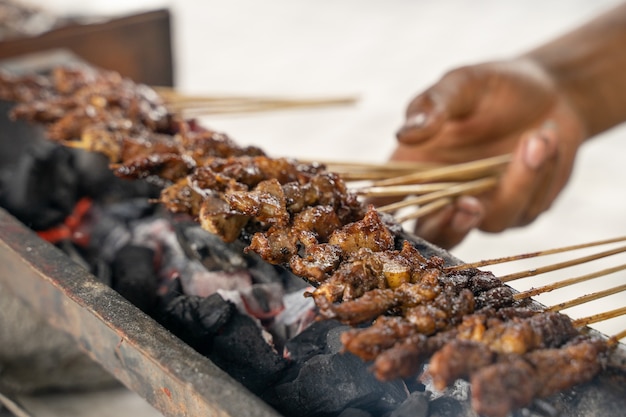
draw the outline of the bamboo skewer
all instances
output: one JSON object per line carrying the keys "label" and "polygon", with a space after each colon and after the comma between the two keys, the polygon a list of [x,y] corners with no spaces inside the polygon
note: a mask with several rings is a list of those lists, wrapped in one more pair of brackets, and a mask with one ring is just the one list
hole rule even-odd
{"label": "bamboo skewer", "polygon": [[301,108],[324,107],[354,104],[358,100],[354,97],[307,98],[305,99],[270,97],[221,96],[188,95],[180,93],[169,87],[154,87],[155,91],[159,94],[166,104],[172,111],[198,115],[257,112]]}
{"label": "bamboo skewer", "polygon": [[294,102],[276,103],[234,103],[228,106],[223,104],[209,105],[189,107],[175,108],[173,110],[178,112],[182,112],[186,115],[196,116],[222,114],[262,112],[291,109],[298,109],[318,107],[327,107],[333,105],[337,105],[342,104],[339,102],[329,101],[324,102],[298,103]]}
{"label": "bamboo skewer", "polygon": [[421,195],[444,190],[452,187],[461,185],[461,183],[455,182],[443,182],[441,183],[413,184],[383,187],[363,187],[355,190],[356,194],[366,197],[388,197],[412,195]]}
{"label": "bamboo skewer", "polygon": [[608,342],[607,340],[607,345],[610,347],[615,345],[618,344],[620,339],[625,338],[626,338],[626,328],[618,333],[609,338]]}
{"label": "bamboo skewer", "polygon": [[513,299],[519,300],[532,297],[541,294],[545,293],[568,286],[583,282],[607,275],[626,269],[626,264],[624,264],[616,267],[610,268],[577,277],[564,280],[554,283],[515,294]]}
{"label": "bamboo skewer", "polygon": [[511,155],[508,154],[467,163],[451,165],[426,171],[374,182],[372,186],[384,186],[410,184],[437,181],[460,181],[479,178],[497,173],[503,169],[511,160]]}
{"label": "bamboo skewer", "polygon": [[559,311],[592,301],[593,301],[621,292],[626,291],[626,284],[610,288],[606,290],[596,292],[579,297],[569,301],[557,304],[548,308],[548,311]]}
{"label": "bamboo skewer", "polygon": [[604,321],[624,315],[626,315],[626,307],[621,307],[616,309],[597,314],[574,320],[573,322],[575,327],[583,327],[592,324]]}
{"label": "bamboo skewer", "polygon": [[353,171],[358,170],[371,170],[408,173],[433,169],[445,166],[439,163],[416,162],[402,161],[372,162],[361,162],[334,160],[314,160],[300,159],[299,160],[305,163],[319,163],[331,168],[332,171],[336,171],[343,172],[347,170]]}
{"label": "bamboo skewer", "polygon": [[375,181],[392,178],[418,172],[422,172],[441,167],[442,164],[393,161],[382,163],[372,163],[318,160],[312,161],[302,160],[302,162],[312,162],[319,163],[325,166],[328,170],[338,174],[345,182],[358,181]]}
{"label": "bamboo skewer", "polygon": [[435,212],[440,209],[453,202],[453,199],[449,197],[445,197],[433,201],[429,203],[422,206],[413,212],[407,214],[402,216],[399,216],[395,219],[400,223],[402,223],[409,220],[416,219],[425,215]]}
{"label": "bamboo skewer", "polygon": [[428,203],[446,197],[475,194],[485,191],[495,186],[498,180],[494,177],[484,178],[451,186],[443,190],[434,192],[413,198],[409,198],[398,202],[376,208],[378,211],[385,212],[392,212],[402,208]]}
{"label": "bamboo skewer", "polygon": [[465,263],[461,265],[453,266],[445,268],[447,271],[475,268],[520,260],[537,257],[555,254],[598,246],[625,241],[626,241],[626,236],[620,236],[620,237],[596,241],[588,243],[573,245],[552,249],[526,253],[524,254],[478,261],[473,263]]}
{"label": "bamboo skewer", "polygon": [[529,277],[573,266],[621,253],[626,252],[626,246],[622,246],[618,248],[589,255],[563,262],[553,264],[503,276],[499,278],[504,282],[507,282],[522,278]]}

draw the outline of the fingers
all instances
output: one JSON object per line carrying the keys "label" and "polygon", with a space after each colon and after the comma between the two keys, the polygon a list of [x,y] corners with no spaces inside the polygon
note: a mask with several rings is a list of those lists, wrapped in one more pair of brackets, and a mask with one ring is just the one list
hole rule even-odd
{"label": "fingers", "polygon": [[526,135],[514,152],[513,160],[502,177],[497,188],[493,191],[477,197],[465,196],[458,198],[455,203],[435,213],[420,219],[415,229],[416,234],[445,249],[450,249],[459,243],[475,228],[490,232],[500,232],[510,227],[528,224],[548,208],[558,193],[564,181],[559,172],[561,168],[557,146],[557,134],[553,124],[547,123],[537,130]]}
{"label": "fingers", "polygon": [[408,106],[406,120],[404,124],[398,131],[396,135],[399,142],[407,144],[417,144],[435,135],[442,127],[446,121],[464,116],[474,108],[479,97],[479,82],[477,82],[478,75],[475,67],[462,67],[449,72],[442,77],[439,81],[414,99]]}
{"label": "fingers", "polygon": [[525,136],[517,148],[511,163],[502,177],[496,189],[482,200],[485,205],[486,215],[483,221],[480,225],[480,229],[489,232],[499,232],[509,227],[525,225],[533,220],[550,205],[554,188],[553,185],[557,168],[555,161],[557,153],[556,134],[552,127],[545,125],[540,129]]}
{"label": "fingers", "polygon": [[455,246],[463,240],[469,232],[478,226],[484,217],[485,213],[484,206],[477,198],[470,196],[462,196],[456,200],[454,204],[448,206],[437,212],[419,219],[415,229],[415,233],[428,241],[445,249],[449,249]]}

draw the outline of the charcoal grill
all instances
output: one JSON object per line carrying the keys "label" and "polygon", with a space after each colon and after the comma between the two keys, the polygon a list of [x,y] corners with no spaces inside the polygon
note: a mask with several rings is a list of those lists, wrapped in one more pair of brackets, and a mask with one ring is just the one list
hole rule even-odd
{"label": "charcoal grill", "polygon": [[0,285],[18,297],[55,327],[69,334],[80,347],[130,389],[134,391],[166,416],[242,416],[275,417],[279,415],[262,401],[251,394],[219,368],[175,337],[110,288],[100,282],[56,248],[44,241],[5,211],[0,208],[0,264],[2,268],[0,275]]}
{"label": "charcoal grill", "polygon": [[[55,327],[69,334],[78,346],[131,390],[141,396],[166,416],[240,416],[279,417],[278,413],[243,387],[208,359],[200,355],[107,286],[103,284],[55,247],[39,238],[36,234],[0,208],[0,285],[23,301]],[[570,411],[569,416],[619,416],[626,405],[626,377],[623,370],[626,363],[624,348],[620,346],[611,359],[613,367],[603,373],[592,382],[547,399],[548,403],[559,402]],[[449,262],[459,262],[452,255],[416,238],[424,250],[437,253]]]}
{"label": "charcoal grill", "polygon": [[[59,249],[41,239],[30,229],[0,207],[0,290],[19,298],[53,327],[67,334],[75,344],[123,384],[143,398],[166,416],[225,416],[280,417],[279,413],[239,383],[209,359],[198,353],[112,289],[73,261]],[[541,401],[543,408],[522,410],[520,416],[620,417],[626,407],[626,349],[620,344],[610,358],[610,366],[591,382]],[[415,236],[406,235],[424,254],[441,256],[449,265],[462,262],[449,253]],[[465,415],[475,417],[469,410]],[[555,415],[552,410],[561,410]]]}

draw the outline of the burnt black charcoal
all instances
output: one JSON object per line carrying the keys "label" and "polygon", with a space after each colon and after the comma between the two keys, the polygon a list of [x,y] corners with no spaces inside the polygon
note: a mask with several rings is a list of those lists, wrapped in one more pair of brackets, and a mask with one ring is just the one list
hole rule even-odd
{"label": "burnt black charcoal", "polygon": [[154,252],[151,248],[133,245],[126,245],[118,251],[111,265],[112,275],[111,287],[128,300],[147,314],[151,315],[155,306],[157,298],[157,288],[158,284],[154,266]]}
{"label": "burnt black charcoal", "polygon": [[38,125],[19,120],[15,121],[10,119],[9,114],[15,103],[0,100],[0,167],[7,167],[14,166],[26,149],[48,142],[45,138],[45,132],[43,127]]}
{"label": "burnt black charcoal", "polygon": [[145,201],[150,198],[157,198],[160,193],[160,188],[155,185],[143,180],[138,180],[130,181],[117,177],[110,168],[108,158],[102,154],[93,152],[89,152],[78,149],[70,149],[73,155],[75,168],[79,175],[79,191],[81,195],[88,196],[105,204],[123,201],[134,198],[143,197]]}
{"label": "burnt black charcoal", "polygon": [[332,353],[339,353],[343,351],[344,347],[343,342],[342,344],[341,337],[342,333],[351,328],[348,326],[338,326],[330,328],[327,334],[326,343],[327,352]]}
{"label": "burnt black charcoal", "polygon": [[56,226],[60,223],[71,213],[78,198],[78,177],[75,170],[71,153],[67,149],[47,143],[40,146],[27,147],[15,163],[4,167],[0,174],[0,204],[21,221],[35,230],[42,230]]}
{"label": "burnt black charcoal", "polygon": [[[549,403],[542,399],[536,399],[526,408],[516,410],[512,412],[512,417],[572,417],[576,415],[575,413],[563,413],[560,411],[553,405]],[[592,414],[585,412],[578,416],[590,416],[594,414]],[[558,404],[558,400],[554,403]]]}
{"label": "burnt black charcoal", "polygon": [[293,361],[297,363],[302,363],[316,355],[327,353],[331,353],[328,348],[327,342],[328,334],[331,329],[338,328],[344,329],[347,327],[334,320],[322,320],[313,323],[298,335],[287,341],[285,348],[288,353],[288,357]]}
{"label": "burnt black charcoal", "polygon": [[373,416],[370,412],[356,408],[348,408],[342,412],[336,417],[373,417]]}
{"label": "burnt black charcoal", "polygon": [[455,398],[444,396],[431,400],[430,405],[430,412],[429,417],[448,417],[471,416],[477,416],[471,409],[469,403],[461,401]]}
{"label": "burnt black charcoal", "polygon": [[[626,379],[622,368],[621,370],[609,369],[604,373],[598,376],[592,381],[551,396],[552,397],[545,398],[559,410],[558,416],[581,417],[619,416],[624,415],[626,408],[626,396],[623,395],[623,389]],[[542,414],[551,417],[547,413]],[[535,405],[539,401],[535,401]]]}
{"label": "burnt black charcoal", "polygon": [[274,389],[272,397],[266,400],[286,416],[300,416],[298,417],[336,415],[346,408],[352,407],[370,411],[376,415],[393,409],[403,402],[407,396],[404,385],[399,381],[385,383],[378,381],[359,358],[350,354],[327,354],[314,356],[301,366],[295,380],[278,383]]}
{"label": "burnt black charcoal", "polygon": [[181,295],[168,300],[159,309],[160,311],[157,318],[163,325],[201,354],[208,355],[212,348],[214,335],[228,322],[235,310],[235,306],[222,298],[219,294],[214,294],[208,297],[187,296]]}
{"label": "burnt black charcoal", "polygon": [[209,233],[203,229],[195,222],[183,222],[175,224],[177,238],[183,250],[188,257],[199,261],[210,271],[231,271],[245,268],[247,263],[243,255],[243,250],[244,246],[241,242],[227,243],[214,234]]}
{"label": "burnt black charcoal", "polygon": [[387,417],[429,417],[429,405],[430,397],[429,393],[423,392],[412,392],[406,400],[401,405],[386,416]]}
{"label": "burnt black charcoal", "polygon": [[268,344],[256,322],[248,316],[242,314],[235,310],[231,318],[220,330],[213,340],[213,347],[208,356],[211,360],[254,393],[259,394],[281,377],[281,372],[287,367],[287,362]]}
{"label": "burnt black charcoal", "polygon": [[282,283],[286,292],[291,292],[305,287],[308,285],[302,279],[297,277],[290,272],[281,267],[273,265],[263,260],[256,253],[250,252],[246,254],[247,268],[256,283]]}

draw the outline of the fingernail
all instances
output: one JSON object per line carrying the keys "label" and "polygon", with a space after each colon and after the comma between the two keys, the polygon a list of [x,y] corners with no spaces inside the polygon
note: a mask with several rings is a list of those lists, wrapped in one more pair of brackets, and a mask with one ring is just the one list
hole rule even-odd
{"label": "fingernail", "polygon": [[414,115],[407,118],[403,126],[399,129],[398,133],[409,131],[415,129],[419,129],[425,125],[427,120],[427,114],[422,112]]}
{"label": "fingernail", "polygon": [[482,215],[480,211],[457,210],[453,216],[451,223],[451,227],[457,232],[466,232],[478,226],[482,218]]}
{"label": "fingernail", "polygon": [[526,165],[532,169],[537,169],[541,167],[547,158],[548,147],[547,138],[539,133],[535,134],[527,139],[525,148],[524,153],[524,160]]}
{"label": "fingernail", "polygon": [[421,127],[426,124],[427,117],[426,113],[421,112],[412,116],[407,119],[404,125],[405,128],[417,128]]}

